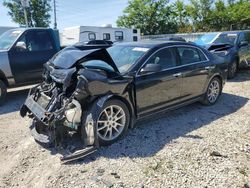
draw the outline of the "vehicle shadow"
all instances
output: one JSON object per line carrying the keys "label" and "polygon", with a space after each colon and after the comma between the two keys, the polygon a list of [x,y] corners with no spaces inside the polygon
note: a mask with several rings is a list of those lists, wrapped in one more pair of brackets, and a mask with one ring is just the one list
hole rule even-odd
{"label": "vehicle shadow", "polygon": [[149,119],[143,122],[137,123],[137,125],[134,129],[130,130],[126,137],[110,146],[106,147],[101,147],[97,153],[93,154],[89,157],[79,160],[68,163],[66,164],[84,163],[88,163],[101,157],[111,158],[113,159],[122,157],[137,158],[147,157],[154,156],[158,152],[165,146],[176,139],[180,137],[186,137],[190,139],[202,139],[200,135],[191,134],[189,133],[195,130],[208,125],[212,122],[224,117],[235,112],[241,108],[247,103],[249,99],[244,97],[234,95],[226,93],[223,93],[219,101],[215,105],[211,106],[204,106],[199,103],[192,104],[177,110],[166,113],[149,120]]}
{"label": "vehicle shadow", "polygon": [[8,91],[5,103],[1,106],[0,107],[0,115],[1,115],[13,112],[20,110],[21,105],[23,104],[28,94],[29,89],[24,89],[26,90],[21,90],[9,92]]}

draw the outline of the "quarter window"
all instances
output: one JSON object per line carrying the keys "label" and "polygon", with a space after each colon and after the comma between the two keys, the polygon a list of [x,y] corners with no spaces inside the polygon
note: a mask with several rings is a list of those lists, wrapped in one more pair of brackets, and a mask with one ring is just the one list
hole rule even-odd
{"label": "quarter window", "polygon": [[119,41],[123,40],[123,32],[121,31],[115,31],[115,40]]}
{"label": "quarter window", "polygon": [[88,34],[89,40],[95,40],[96,38],[96,34],[94,33],[90,33]]}
{"label": "quarter window", "polygon": [[110,40],[111,36],[110,38],[110,33],[104,33],[103,36],[103,40]]}
{"label": "quarter window", "polygon": [[157,64],[161,65],[162,70],[163,69],[166,69],[176,67],[177,63],[176,61],[174,49],[172,48],[165,48],[157,52],[152,56],[151,57],[146,64]]}
{"label": "quarter window", "polygon": [[199,50],[194,48],[188,47],[178,47],[177,49],[178,55],[179,53],[180,61],[181,65],[185,65],[198,62],[205,61],[206,59],[205,55]]}

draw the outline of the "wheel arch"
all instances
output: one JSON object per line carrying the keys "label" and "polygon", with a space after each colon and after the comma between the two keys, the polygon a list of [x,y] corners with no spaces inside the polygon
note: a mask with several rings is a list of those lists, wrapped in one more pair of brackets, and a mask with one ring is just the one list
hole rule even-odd
{"label": "wheel arch", "polygon": [[10,86],[9,85],[8,81],[3,71],[1,69],[0,72],[0,80],[2,80],[6,86]]}
{"label": "wheel arch", "polygon": [[135,116],[133,104],[130,102],[129,101],[129,100],[122,96],[114,94],[108,94],[104,96],[98,98],[95,103],[101,108],[103,107],[103,106],[107,101],[115,99],[120,101],[124,103],[128,109],[130,117],[130,119],[129,128],[133,128],[134,126],[135,118],[136,120]]}

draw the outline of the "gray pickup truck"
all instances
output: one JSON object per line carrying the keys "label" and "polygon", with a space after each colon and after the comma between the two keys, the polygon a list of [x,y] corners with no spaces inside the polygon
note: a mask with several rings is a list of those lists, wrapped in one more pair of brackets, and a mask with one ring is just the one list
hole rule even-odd
{"label": "gray pickup truck", "polygon": [[7,31],[0,36],[0,105],[4,102],[7,92],[7,87],[14,87],[31,84],[38,83],[41,79],[42,72],[43,68],[43,64],[47,62],[52,56],[60,50],[60,47],[58,31],[50,29],[36,28],[24,29],[26,28],[20,28]]}
{"label": "gray pickup truck", "polygon": [[[43,28],[19,28],[7,31],[0,36],[0,105],[4,103],[7,92],[7,88],[28,85],[38,83],[40,82],[42,78],[43,64],[47,62],[51,57],[63,48],[60,45],[59,35],[58,30],[49,29]],[[83,50],[87,49],[102,48],[106,48],[111,46],[111,44],[107,44],[104,40],[102,44],[82,44],[80,43],[73,46]]]}

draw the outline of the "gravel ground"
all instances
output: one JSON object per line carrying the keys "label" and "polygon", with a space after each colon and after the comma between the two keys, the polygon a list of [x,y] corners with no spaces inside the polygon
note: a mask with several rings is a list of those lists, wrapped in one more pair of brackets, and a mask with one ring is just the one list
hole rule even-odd
{"label": "gravel ground", "polygon": [[240,73],[236,78],[228,82],[220,99],[216,105],[207,107],[197,103],[165,114],[158,118],[142,122],[134,129],[129,131],[128,135],[122,140],[108,147],[100,148],[98,152],[84,159],[66,164],[60,164],[59,155],[55,150],[47,150],[35,143],[28,130],[29,120],[20,118],[18,111],[27,94],[27,90],[9,92],[5,107],[0,107],[0,187],[136,187],[140,188],[145,187],[238,187],[248,188],[250,184],[250,90],[250,70]]}

